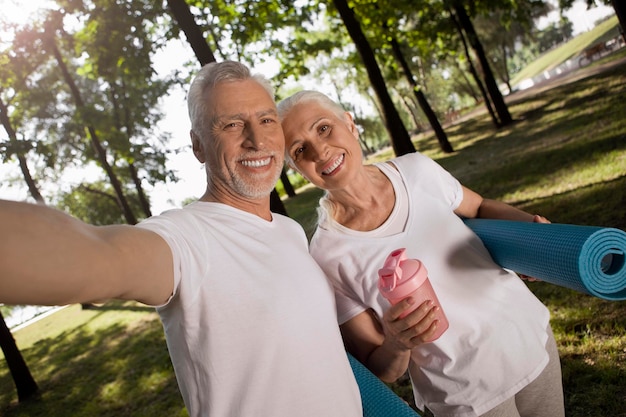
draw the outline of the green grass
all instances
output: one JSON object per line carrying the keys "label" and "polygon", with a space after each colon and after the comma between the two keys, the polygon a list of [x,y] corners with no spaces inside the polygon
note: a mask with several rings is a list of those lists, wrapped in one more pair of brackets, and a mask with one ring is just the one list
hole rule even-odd
{"label": "green grass", "polygon": [[72,305],[14,333],[14,337],[31,372],[39,386],[40,394],[37,398],[22,404],[17,404],[13,383],[3,359],[0,368],[0,415],[5,417],[60,416],[86,417],[101,416],[187,416],[177,385],[165,343],[162,327],[154,309],[130,302],[112,302],[93,310],[81,310],[80,305]]}
{"label": "green grass", "polygon": [[[485,114],[446,129],[456,153],[449,155],[441,153],[433,135],[422,135],[414,141],[418,150],[436,159],[466,185],[491,198],[501,199],[532,212],[543,214],[554,222],[608,226],[626,229],[626,99],[626,71],[624,65],[610,71],[512,102],[509,108],[516,121],[512,126],[497,131]],[[0,415],[7,417],[38,416],[60,417],[71,416],[186,416],[166,348],[162,328],[154,310],[134,303],[113,302],[94,310],[81,310],[79,306],[71,306],[15,333],[14,337],[41,391],[39,398],[19,405],[13,384],[4,361],[0,361]],[[549,308],[562,362],[568,417],[605,416],[626,417],[626,302],[609,302],[544,283],[530,283],[531,288]],[[315,220],[315,207],[322,192],[310,186],[285,202],[288,213],[311,231]],[[411,390],[406,380],[392,386],[411,402]],[[390,151],[379,156],[385,160],[393,156]]]}

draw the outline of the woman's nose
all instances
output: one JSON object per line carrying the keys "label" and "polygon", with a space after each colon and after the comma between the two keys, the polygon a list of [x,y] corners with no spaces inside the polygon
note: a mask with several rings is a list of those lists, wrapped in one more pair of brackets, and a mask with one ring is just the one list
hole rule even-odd
{"label": "woman's nose", "polygon": [[311,146],[313,150],[314,155],[313,156],[315,161],[318,161],[327,159],[329,152],[329,148],[327,144],[323,141],[319,140],[314,143]]}

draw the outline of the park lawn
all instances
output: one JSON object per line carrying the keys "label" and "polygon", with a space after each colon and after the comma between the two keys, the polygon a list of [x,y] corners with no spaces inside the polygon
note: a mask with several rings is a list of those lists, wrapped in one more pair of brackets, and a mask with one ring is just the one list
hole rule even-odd
{"label": "park lawn", "polygon": [[[513,125],[497,130],[483,113],[445,129],[456,153],[442,154],[432,134],[421,135],[415,139],[416,148],[441,163],[466,185],[487,197],[503,200],[532,212],[543,214],[554,222],[608,226],[626,230],[626,68],[623,64],[617,68],[510,103],[510,110],[516,121]],[[167,351],[161,326],[154,310],[135,303],[115,301],[93,310],[81,310],[79,306],[71,306],[15,333],[14,337],[42,392],[38,399],[18,405],[11,377],[4,361],[0,362],[0,415],[7,417],[26,416],[64,417],[69,416],[186,416]],[[550,310],[561,359],[568,417],[601,416],[626,417],[626,302],[609,302],[544,283],[528,283]],[[288,213],[310,231],[315,221],[315,205],[322,192],[309,186],[285,202]],[[408,382],[404,380],[391,386],[410,402],[412,394]],[[393,157],[390,151],[377,156],[381,160]]]}
{"label": "park lawn", "polygon": [[113,301],[93,309],[82,310],[80,305],[69,306],[14,333],[14,337],[31,372],[39,387],[39,397],[18,405],[14,386],[3,358],[0,364],[0,416],[6,417],[63,416],[81,417],[108,416],[166,416],[181,417],[188,416],[179,392],[169,357],[161,324],[154,309],[134,302]]}

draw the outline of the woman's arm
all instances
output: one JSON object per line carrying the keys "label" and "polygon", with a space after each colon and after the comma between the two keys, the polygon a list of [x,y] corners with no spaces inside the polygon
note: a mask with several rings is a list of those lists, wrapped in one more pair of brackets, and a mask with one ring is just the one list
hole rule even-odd
{"label": "woman's arm", "polygon": [[114,298],[131,299],[152,305],[157,305],[167,301],[173,289],[173,262],[171,252],[166,242],[155,233],[128,225],[104,226],[99,227],[86,224],[56,209],[38,205],[5,201],[0,202],[0,302],[11,304],[32,304],[55,305],[104,300]]}
{"label": "woman's arm", "polygon": [[402,319],[399,318],[403,311],[410,307],[413,301],[411,296],[390,308],[384,315],[381,322],[372,310],[367,310],[340,326],[346,349],[382,380],[386,382],[394,382],[405,373],[408,367],[411,351],[415,347],[423,343],[423,340],[428,340],[436,328],[435,309],[431,303],[425,302],[417,309]]}
{"label": "woman's arm", "polygon": [[541,216],[529,214],[506,203],[495,200],[485,199],[480,195],[472,190],[463,186],[463,199],[460,205],[455,211],[457,215],[468,218],[480,218],[509,220],[547,223],[548,221]]}

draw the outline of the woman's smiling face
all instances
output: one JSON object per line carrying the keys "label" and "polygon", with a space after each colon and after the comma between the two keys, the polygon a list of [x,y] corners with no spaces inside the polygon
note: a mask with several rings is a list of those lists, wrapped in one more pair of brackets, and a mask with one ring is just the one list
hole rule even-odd
{"label": "woman's smiling face", "polygon": [[329,190],[344,187],[352,174],[362,163],[362,153],[358,138],[358,132],[350,114],[346,111],[341,117],[334,111],[313,100],[298,102],[283,118],[282,123],[285,138],[285,150],[288,162],[313,184],[323,189]]}

